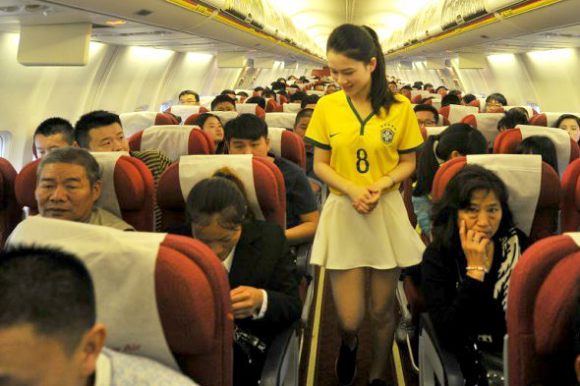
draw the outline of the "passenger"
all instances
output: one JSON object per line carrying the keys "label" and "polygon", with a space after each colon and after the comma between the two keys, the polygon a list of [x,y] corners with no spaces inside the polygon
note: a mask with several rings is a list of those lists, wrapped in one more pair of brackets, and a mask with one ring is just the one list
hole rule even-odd
{"label": "passenger", "polygon": [[564,114],[559,117],[554,126],[554,127],[566,130],[570,136],[575,142],[579,142],[580,138],[580,119],[578,116],[571,114]]}
{"label": "passenger", "polygon": [[200,99],[199,94],[191,90],[183,90],[179,95],[179,104],[182,105],[199,105],[200,101]]}
{"label": "passenger", "polygon": [[459,97],[455,95],[451,94],[446,94],[448,95],[443,96],[441,102],[441,107],[442,107],[454,104],[455,105],[460,105],[461,103],[461,101]]}
{"label": "passenger", "polygon": [[408,85],[404,85],[400,90],[400,94],[401,94],[411,101],[412,97],[412,92],[411,94],[412,88],[412,87]]}
{"label": "passenger", "polygon": [[511,109],[509,111],[505,112],[503,117],[498,121],[497,127],[498,131],[502,132],[508,129],[513,129],[519,124],[528,124],[528,120],[525,114],[519,110]]}
{"label": "passenger", "polygon": [[38,166],[35,196],[40,216],[45,217],[105,226],[125,231],[129,230],[134,231],[133,227],[111,213],[94,205],[101,195],[101,176],[99,164],[86,150],[73,147],[54,150],[42,159]]}
{"label": "passenger", "polygon": [[418,90],[422,90],[423,86],[423,82],[421,81],[415,81],[412,87],[414,89]]}
{"label": "passenger", "polygon": [[245,103],[245,102],[249,96],[248,93],[244,92],[245,91],[241,91],[236,94],[237,100],[241,103]]}
{"label": "passenger", "polygon": [[312,94],[313,95],[308,95],[302,99],[301,104],[301,109],[310,108],[310,109],[314,109],[317,103],[320,98],[318,95]]}
{"label": "passenger", "polygon": [[515,106],[517,107],[513,107],[507,111],[518,111],[523,114],[526,118],[528,121],[529,119],[529,114],[527,109],[523,107],[519,106]]}
{"label": "passenger", "polygon": [[279,78],[278,78],[276,82],[280,83],[284,85],[288,84],[287,83],[286,79],[282,77],[281,77]]}
{"label": "passenger", "polygon": [[36,158],[41,158],[54,149],[73,146],[79,147],[74,138],[74,129],[70,122],[62,118],[54,117],[45,120],[37,127],[34,133],[33,138],[35,149],[35,154]]}
{"label": "passenger", "polygon": [[425,104],[419,104],[414,107],[415,112],[419,126],[419,127],[423,128],[428,127],[433,127],[438,125],[439,115],[438,111],[434,106]]}
{"label": "passenger", "polygon": [[250,386],[258,383],[266,354],[258,350],[258,345],[264,343],[266,350],[275,336],[300,318],[301,306],[298,290],[296,267],[292,257],[289,253],[284,233],[279,226],[267,222],[251,220],[242,183],[228,169],[217,171],[215,176],[201,181],[194,186],[188,195],[186,207],[187,226],[178,233],[190,235],[208,245],[223,263],[229,273],[232,306],[236,329],[248,335],[254,342],[235,339],[234,350],[234,386]]}
{"label": "passenger", "polygon": [[423,90],[424,90],[428,91],[432,93],[434,92],[434,88],[432,84],[428,83],[426,83],[425,85],[424,83]]}
{"label": "passenger", "polygon": [[317,91],[324,92],[325,90],[325,84],[323,82],[319,82],[314,85],[314,90]]}
{"label": "passenger", "polygon": [[[164,154],[156,150],[146,150],[130,151],[128,141],[124,134],[121,121],[118,115],[107,111],[99,110],[82,115],[75,125],[75,137],[80,147],[84,148],[92,152],[109,152],[124,151],[129,152],[130,156],[138,159],[145,164],[152,174],[156,190],[160,175],[171,165],[171,160]],[[156,204],[154,208],[155,223],[156,229],[160,229],[161,225],[161,212]]]}
{"label": "passenger", "polygon": [[413,190],[412,201],[418,224],[425,235],[431,237],[431,194],[434,177],[441,164],[449,160],[459,156],[464,156],[472,154],[485,154],[487,151],[487,142],[482,133],[467,124],[457,123],[451,125],[438,135],[428,137],[419,158],[416,173],[417,182]]}
{"label": "passenger", "polygon": [[93,282],[89,273],[82,262],[72,255],[53,249],[18,246],[0,254],[0,371],[3,385],[66,385],[70,386],[129,385],[150,386],[154,385],[183,386],[196,385],[192,380],[156,362],[142,357],[124,354],[105,348],[107,332],[106,326],[96,322],[96,304]]}
{"label": "passenger", "polygon": [[255,88],[254,88],[253,92],[253,96],[261,97],[263,93],[264,89],[263,87],[259,86]]}
{"label": "passenger", "polygon": [[424,253],[422,265],[423,290],[429,314],[442,344],[456,354],[465,378],[465,385],[487,385],[486,370],[481,363],[481,351],[500,358],[506,327],[505,313],[510,275],[521,254],[528,245],[528,238],[514,226],[508,204],[508,194],[505,185],[494,173],[476,165],[467,165],[450,180],[440,201],[433,205],[433,240]]}
{"label": "passenger", "polygon": [[516,154],[534,154],[541,155],[543,161],[550,165],[555,171],[558,175],[559,172],[556,149],[554,144],[549,138],[541,136],[530,136],[521,142],[516,149]]}
{"label": "passenger", "polygon": [[338,90],[337,86],[333,83],[331,83],[327,86],[326,90],[326,94],[328,95],[338,91]]}
{"label": "passenger", "polygon": [[321,98],[316,107],[305,137],[315,146],[314,167],[317,176],[331,187],[331,194],[327,199],[312,251],[311,263],[325,267],[328,273],[342,333],[342,342],[336,364],[337,377],[341,385],[351,385],[356,374],[356,355],[358,347],[358,332],[364,318],[367,301],[366,289],[370,288],[370,311],[372,323],[373,358],[368,376],[372,385],[386,385],[387,370],[392,344],[396,321],[394,315],[395,291],[401,267],[418,264],[424,247],[419,237],[410,224],[398,187],[415,170],[415,152],[422,144],[422,137],[410,104],[405,97],[391,94],[387,85],[383,52],[375,32],[371,28],[345,24],[336,28],[331,34],[327,43],[328,64],[332,75],[343,91]]}
{"label": "passenger", "polygon": [[392,93],[394,94],[398,92],[398,86],[396,82],[395,81],[391,81],[388,83],[388,87],[391,92]]}
{"label": "passenger", "polygon": [[286,90],[287,90],[289,96],[291,96],[296,93],[300,92],[300,89],[298,85],[294,84],[287,86]]}
{"label": "passenger", "polygon": [[301,91],[298,91],[293,94],[290,95],[290,103],[301,103],[303,99],[307,97],[307,95],[305,92]]}
{"label": "passenger", "polygon": [[263,97],[259,96],[254,96],[250,98],[248,98],[245,102],[245,103],[254,104],[256,104],[265,110],[266,106],[266,101]]}
{"label": "passenger", "polygon": [[270,144],[268,137],[268,126],[263,120],[252,114],[244,114],[226,123],[226,143],[230,154],[251,154],[255,156],[266,157],[275,163],[283,174],[286,190],[286,212],[287,222],[286,237],[290,245],[295,245],[311,241],[314,237],[319,217],[318,207],[308,180],[303,170],[297,165],[283,158],[269,156]]}
{"label": "passenger", "polygon": [[232,99],[236,100],[236,94],[234,90],[229,89],[225,89],[221,91],[220,95],[226,95]]}
{"label": "passenger", "polygon": [[448,94],[457,96],[461,101],[462,97],[462,91],[457,89],[453,89],[449,91]]}
{"label": "passenger", "polygon": [[508,105],[506,98],[502,94],[498,93],[491,93],[486,99],[485,112],[490,113],[503,112],[503,106]]}
{"label": "passenger", "polygon": [[[448,93],[448,89],[444,86],[438,86],[435,92],[439,95],[440,95],[441,98],[445,97]],[[458,102],[457,104],[459,104]]]}
{"label": "passenger", "polygon": [[219,94],[221,95],[216,96],[211,103],[211,111],[236,111],[236,104],[235,99],[232,99],[229,95],[223,94]]}
{"label": "passenger", "polygon": [[200,115],[194,123],[196,125],[200,127],[203,131],[207,133],[214,142],[216,149],[216,154],[222,154],[224,147],[224,132],[223,127],[221,121],[219,117],[213,114],[209,113],[205,113]]}
{"label": "passenger", "polygon": [[462,104],[465,105],[469,105],[472,101],[477,100],[476,96],[472,94],[467,94],[463,96],[462,100]]}
{"label": "passenger", "polygon": [[[300,136],[303,140],[305,138],[305,134],[312,116],[314,110],[310,108],[303,109],[297,114],[294,125],[294,132]],[[314,149],[311,143],[305,142],[306,160],[306,175],[309,177],[314,178],[318,180],[318,178],[315,174],[313,169],[314,153]],[[311,184],[311,187],[315,193],[319,190],[318,184]]]}

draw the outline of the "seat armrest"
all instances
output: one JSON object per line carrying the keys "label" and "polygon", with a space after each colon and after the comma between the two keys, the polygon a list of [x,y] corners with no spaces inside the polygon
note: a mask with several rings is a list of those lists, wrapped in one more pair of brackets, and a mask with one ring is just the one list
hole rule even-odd
{"label": "seat armrest", "polygon": [[298,373],[299,345],[298,340],[300,328],[300,323],[298,320],[285,330],[278,334],[272,342],[268,351],[262,372],[260,386],[298,385]]}
{"label": "seat armrest", "polygon": [[428,313],[422,313],[420,319],[419,354],[420,380],[420,385],[435,385],[435,379],[440,385],[449,386],[464,386],[464,378],[457,359],[455,355],[442,347],[438,339],[433,325]]}

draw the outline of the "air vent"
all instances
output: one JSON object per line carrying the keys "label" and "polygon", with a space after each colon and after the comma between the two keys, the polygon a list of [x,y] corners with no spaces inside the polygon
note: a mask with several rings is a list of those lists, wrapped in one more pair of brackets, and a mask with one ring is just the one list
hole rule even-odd
{"label": "air vent", "polygon": [[112,26],[100,24],[92,24],[92,28],[93,30],[98,29],[109,29],[113,28]]}
{"label": "air vent", "polygon": [[3,13],[15,13],[21,10],[21,6],[13,5],[15,6],[8,6],[0,7],[0,12]]}
{"label": "air vent", "polygon": [[169,35],[173,33],[169,31],[156,30],[158,31],[135,32],[133,33],[122,33],[117,36],[121,36],[124,37],[139,36],[156,36]]}
{"label": "air vent", "polygon": [[134,13],[135,15],[140,16],[148,16],[152,14],[154,12],[146,9],[142,9]]}
{"label": "air vent", "polygon": [[27,4],[26,6],[25,4],[24,10],[27,12],[33,13],[37,13],[44,12],[50,10],[50,7],[45,5],[33,4]]}

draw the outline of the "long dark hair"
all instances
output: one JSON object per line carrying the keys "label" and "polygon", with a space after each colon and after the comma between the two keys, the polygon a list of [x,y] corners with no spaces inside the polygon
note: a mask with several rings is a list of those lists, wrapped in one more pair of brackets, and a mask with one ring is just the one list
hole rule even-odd
{"label": "long dark hair", "polygon": [[[487,142],[484,136],[477,130],[467,124],[457,123],[451,125],[438,135],[428,137],[424,144],[419,158],[416,172],[417,182],[413,192],[413,196],[421,196],[430,194],[432,187],[434,177],[439,167],[439,160],[446,161],[450,159],[452,151],[458,151],[461,155],[478,154],[485,154],[487,151]],[[437,146],[433,145],[437,142]]]}
{"label": "long dark hair", "polygon": [[479,189],[488,192],[494,192],[502,207],[502,216],[498,230],[493,237],[494,239],[506,235],[513,226],[513,220],[511,212],[508,206],[508,192],[503,182],[495,173],[477,165],[467,165],[448,182],[442,198],[433,204],[432,217],[433,226],[432,230],[433,240],[431,245],[436,249],[445,250],[459,250],[461,246],[458,231],[458,211],[470,207],[472,194]]}
{"label": "long dark hair", "polygon": [[386,68],[382,49],[376,32],[371,28],[367,26],[358,26],[351,24],[343,24],[332,31],[327,43],[327,51],[333,51],[354,60],[368,64],[374,56],[376,59],[376,67],[371,76],[371,89],[369,97],[374,113],[378,114],[382,106],[388,112],[391,105],[397,102],[393,94],[388,88],[386,77]]}

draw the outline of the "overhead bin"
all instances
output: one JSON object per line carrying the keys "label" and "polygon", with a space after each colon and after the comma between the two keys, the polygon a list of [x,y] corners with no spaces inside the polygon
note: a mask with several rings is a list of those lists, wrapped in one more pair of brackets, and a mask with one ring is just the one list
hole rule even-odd
{"label": "overhead bin", "polygon": [[497,11],[517,4],[522,2],[525,0],[486,0],[484,1],[485,7],[485,9],[487,13],[492,13]]}
{"label": "overhead bin", "polygon": [[441,14],[441,28],[444,30],[457,26],[486,14],[485,5],[485,0],[472,0],[468,1],[462,0],[445,0],[442,13]]}

